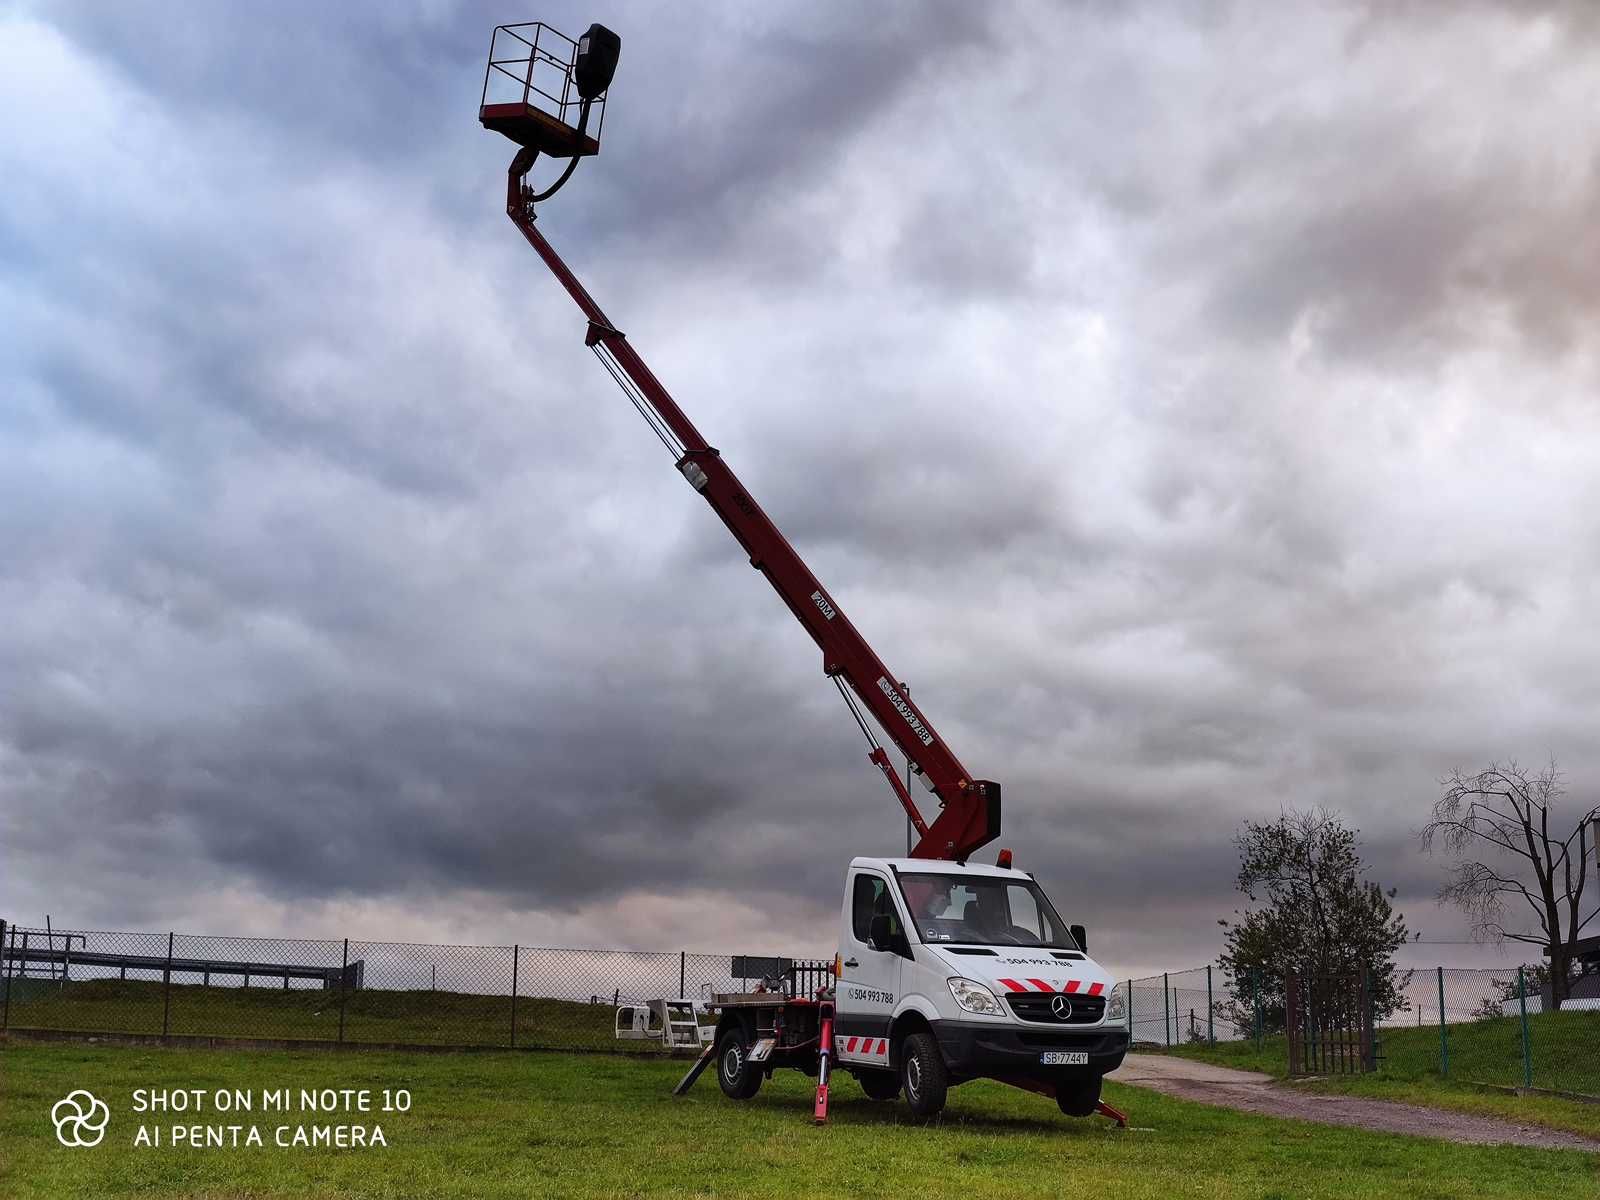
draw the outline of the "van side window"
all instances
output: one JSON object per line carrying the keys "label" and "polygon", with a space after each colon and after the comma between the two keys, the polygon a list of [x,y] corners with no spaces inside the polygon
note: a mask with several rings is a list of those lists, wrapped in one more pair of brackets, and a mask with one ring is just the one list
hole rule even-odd
{"label": "van side window", "polygon": [[1024,887],[1012,885],[1006,889],[1010,924],[1040,938],[1042,943],[1046,936],[1043,917],[1031,893]]}
{"label": "van side window", "polygon": [[870,944],[870,927],[871,919],[886,891],[886,882],[879,876],[863,873],[856,876],[853,887],[851,921],[853,935],[857,941],[863,944]]}

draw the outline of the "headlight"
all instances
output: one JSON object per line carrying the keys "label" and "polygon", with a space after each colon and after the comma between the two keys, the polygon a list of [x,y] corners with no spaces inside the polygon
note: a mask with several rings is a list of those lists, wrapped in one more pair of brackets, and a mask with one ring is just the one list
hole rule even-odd
{"label": "headlight", "polygon": [[1122,1022],[1126,1019],[1127,1011],[1126,996],[1121,985],[1119,984],[1113,987],[1107,1006],[1105,1020],[1115,1022]]}
{"label": "headlight", "polygon": [[1004,1010],[991,991],[982,985],[965,978],[958,977],[948,980],[949,989],[957,1002],[964,1010],[977,1014],[1003,1016]]}

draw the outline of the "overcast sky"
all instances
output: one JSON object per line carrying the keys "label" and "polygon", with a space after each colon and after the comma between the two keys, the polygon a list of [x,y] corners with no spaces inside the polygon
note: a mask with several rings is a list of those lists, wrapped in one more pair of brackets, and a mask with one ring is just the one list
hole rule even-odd
{"label": "overcast sky", "polygon": [[[1005,784],[1004,836],[1119,974],[1205,962],[1231,909],[1238,822],[1315,802],[1347,815],[1415,932],[1448,940],[1464,927],[1431,901],[1444,869],[1414,839],[1446,769],[1558,756],[1577,804],[1600,799],[1600,361],[1600,30],[1588,5],[732,5],[483,6],[421,5],[10,5],[0,32],[0,916],[82,927],[755,951],[828,949],[849,856],[903,850],[903,821],[806,637],[584,348],[579,315],[502,213],[509,144],[475,122],[490,27],[537,15],[574,34],[598,18],[624,38],[602,151],[542,211],[541,226],[802,553],[970,769]],[[1409,962],[1479,962],[1472,947],[1425,946]]]}

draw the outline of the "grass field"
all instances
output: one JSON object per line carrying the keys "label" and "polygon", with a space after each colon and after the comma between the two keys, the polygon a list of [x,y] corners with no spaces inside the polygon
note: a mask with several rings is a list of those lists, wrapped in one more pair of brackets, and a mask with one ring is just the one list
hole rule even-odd
{"label": "grass field", "polygon": [[[1119,1131],[1103,1120],[1068,1121],[1043,1099],[985,1082],[956,1090],[944,1119],[932,1127],[914,1124],[901,1106],[868,1102],[848,1076],[837,1076],[833,1121],[823,1129],[810,1124],[811,1085],[795,1073],[781,1074],[755,1101],[740,1106],[723,1098],[710,1077],[682,1101],[667,1094],[683,1064],[611,1057],[513,1053],[431,1054],[181,1050],[62,1044],[0,1046],[0,1195],[25,1200],[68,1197],[419,1196],[906,1196],[949,1197],[1092,1194],[1138,1197],[1591,1197],[1600,1192],[1600,1159],[1574,1152],[1462,1146],[1252,1117],[1109,1084],[1108,1098],[1132,1112],[1135,1130]],[[316,1119],[302,1115],[146,1117],[133,1112],[133,1090],[149,1088],[409,1088],[411,1112]],[[138,1124],[258,1121],[269,1133],[263,1148],[133,1148]],[[277,1149],[270,1144],[272,1126],[322,1119],[381,1123],[388,1146],[363,1150]],[[47,1117],[52,1104],[74,1088],[90,1088],[113,1112],[104,1143],[90,1150],[58,1146]]]}
{"label": "grass field", "polygon": [[[1329,1078],[1299,1085],[1329,1091],[1420,1103],[1549,1126],[1600,1137],[1600,1104],[1545,1096],[1511,1096],[1484,1089],[1481,1084],[1520,1086],[1524,1081],[1520,1020],[1511,1018],[1448,1024],[1449,1076],[1440,1073],[1440,1036],[1438,1027],[1387,1027],[1381,1030],[1381,1070],[1375,1074]],[[1534,1087],[1600,1096],[1600,1012],[1559,1012],[1529,1017],[1529,1039]],[[1282,1077],[1287,1074],[1287,1047],[1282,1036],[1265,1038],[1259,1052],[1252,1041],[1220,1042],[1214,1048],[1195,1044],[1174,1047],[1167,1052]]]}
{"label": "grass field", "polygon": [[[1532,1086],[1600,1096],[1600,1012],[1570,1010],[1528,1016],[1529,1051]],[[1515,1016],[1453,1023],[1446,1026],[1451,1077],[1507,1085],[1524,1084],[1521,1023]],[[1440,1062],[1440,1034],[1437,1025],[1387,1028],[1380,1030],[1384,1070],[1396,1078],[1415,1079],[1437,1074]]]}
{"label": "grass field", "polygon": [[[365,989],[349,992],[344,998],[344,1040],[360,1042],[463,1046],[509,1046],[511,1035],[510,997],[444,991]],[[172,985],[168,1028],[171,1034],[334,1041],[340,1033],[340,997],[338,991],[268,987],[208,987]],[[7,1017],[10,1027],[87,1032],[161,1034],[163,1019],[162,982],[103,979],[74,982],[12,999]],[[516,1019],[518,1046],[603,1049],[642,1053],[660,1052],[657,1044],[614,1040],[612,1006],[518,996]]]}

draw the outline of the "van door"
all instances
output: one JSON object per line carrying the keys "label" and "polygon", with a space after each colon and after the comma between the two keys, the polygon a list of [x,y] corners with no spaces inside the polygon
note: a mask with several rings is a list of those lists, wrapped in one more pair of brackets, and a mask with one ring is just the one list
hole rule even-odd
{"label": "van door", "polygon": [[874,948],[870,935],[873,917],[887,916],[891,931],[904,938],[904,925],[889,880],[874,870],[856,869],[849,880],[850,919],[841,936],[842,970],[837,993],[834,1043],[837,1060],[855,1065],[889,1066],[889,1029],[900,987],[903,958],[893,950]]}

